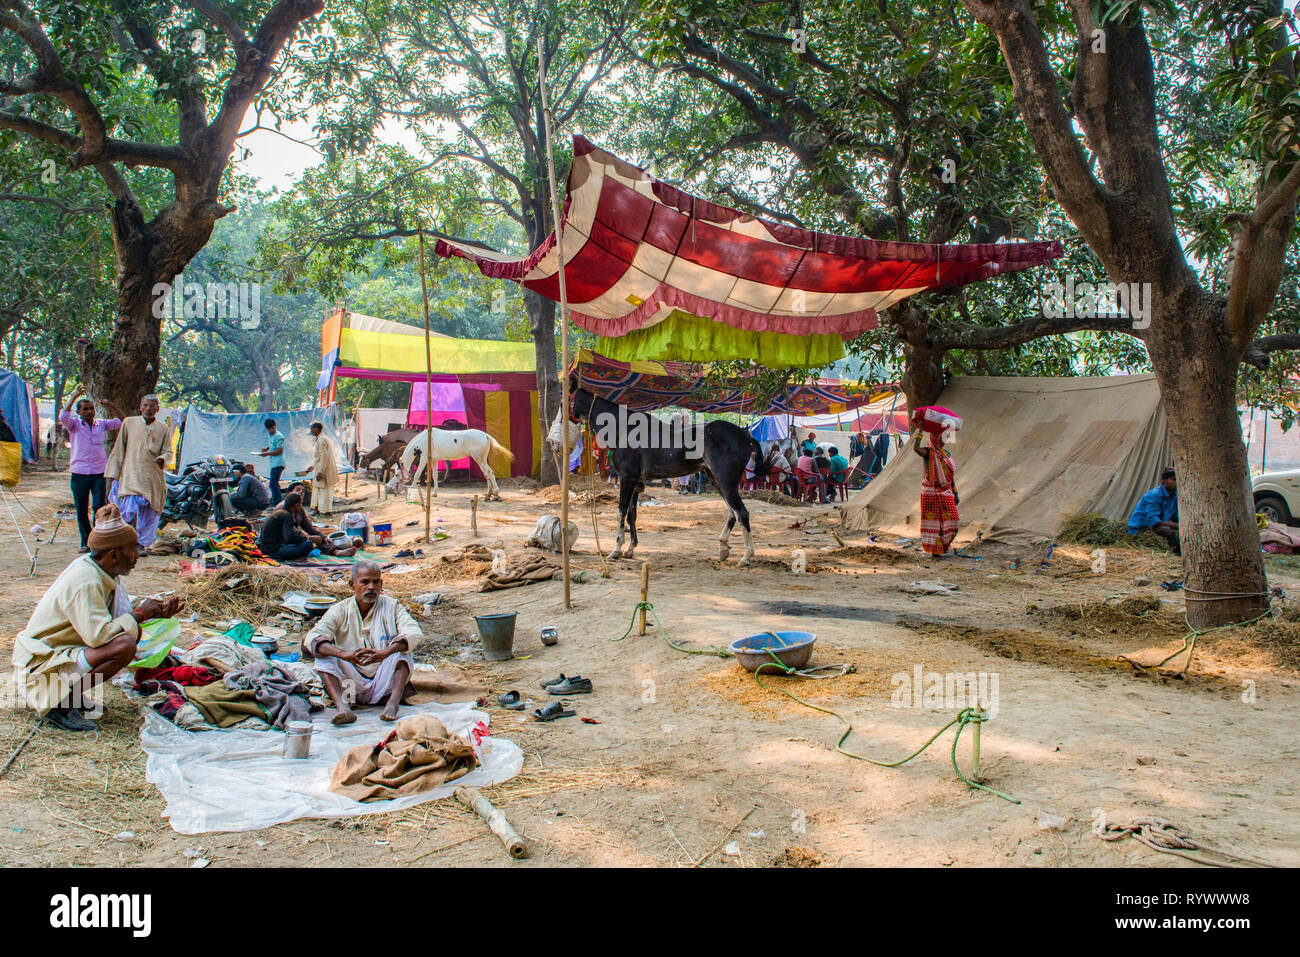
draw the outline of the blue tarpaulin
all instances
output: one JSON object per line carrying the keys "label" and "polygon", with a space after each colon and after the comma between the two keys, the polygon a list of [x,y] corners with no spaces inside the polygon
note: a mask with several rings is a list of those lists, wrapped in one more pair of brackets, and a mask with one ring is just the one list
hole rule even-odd
{"label": "blue tarpaulin", "polygon": [[333,439],[340,451],[338,466],[340,473],[353,472],[353,468],[342,456],[342,448],[335,430],[336,406],[303,410],[239,414],[202,411],[190,406],[186,413],[184,437],[177,471],[210,455],[221,454],[242,461],[254,463],[258,474],[264,477],[269,473],[268,458],[254,454],[269,445],[269,438],[263,422],[268,418],[276,419],[277,430],[285,436],[285,470],[280,483],[287,486],[296,473],[312,465],[314,457],[314,440],[309,431],[311,422],[320,421],[324,428],[324,434]]}
{"label": "blue tarpaulin", "polygon": [[24,459],[34,461],[38,459],[37,430],[37,420],[32,391],[28,383],[12,372],[0,369],[0,410],[22,447]]}
{"label": "blue tarpaulin", "polygon": [[762,416],[749,426],[753,438],[761,442],[768,441],[774,441],[785,438],[789,435],[789,418],[784,415]]}

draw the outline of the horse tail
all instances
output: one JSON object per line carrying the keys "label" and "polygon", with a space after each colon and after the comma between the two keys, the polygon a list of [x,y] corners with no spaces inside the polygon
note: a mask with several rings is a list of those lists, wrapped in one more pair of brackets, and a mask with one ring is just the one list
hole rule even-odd
{"label": "horse tail", "polygon": [[771,471],[773,463],[764,457],[760,443],[750,435],[748,437],[751,453],[755,456],[755,476],[763,476],[767,474]]}
{"label": "horse tail", "polygon": [[509,461],[513,462],[515,458],[514,454],[507,448],[499,442],[493,437],[489,435],[488,439],[491,451],[505,456]]}

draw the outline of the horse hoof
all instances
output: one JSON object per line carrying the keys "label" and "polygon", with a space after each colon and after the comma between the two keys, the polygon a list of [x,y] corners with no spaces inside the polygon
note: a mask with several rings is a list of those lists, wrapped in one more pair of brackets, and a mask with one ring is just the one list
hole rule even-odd
{"label": "horse hoof", "polygon": [[741,559],[738,563],[738,567],[746,567],[746,568],[751,566],[751,559],[747,557]]}
{"label": "horse hoof", "polygon": [[616,550],[609,554],[608,558],[611,560],[617,560],[622,558],[622,553],[620,550]]}
{"label": "horse hoof", "polygon": [[726,561],[728,558],[730,553],[730,549],[724,546],[721,550],[720,548],[719,561]]}

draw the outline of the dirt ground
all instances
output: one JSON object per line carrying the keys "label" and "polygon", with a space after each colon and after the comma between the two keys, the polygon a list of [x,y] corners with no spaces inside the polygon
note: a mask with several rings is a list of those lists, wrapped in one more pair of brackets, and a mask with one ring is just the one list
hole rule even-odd
{"label": "dirt ground", "polygon": [[[449,539],[425,545],[419,571],[385,579],[396,594],[441,590],[449,600],[425,620],[425,656],[447,655],[490,684],[492,732],[518,742],[527,758],[520,777],[484,791],[531,843],[531,858],[513,864],[480,821],[453,800],[340,822],[301,820],[255,832],[185,836],[170,831],[159,793],[145,780],[136,706],[113,688],[97,740],[43,728],[0,782],[0,865],[188,866],[187,849],[220,865],[360,865],[887,866],[1199,866],[1130,841],[1103,842],[1091,831],[1095,821],[1155,816],[1175,823],[1207,845],[1289,866],[1300,865],[1300,656],[1287,596],[1300,594],[1300,567],[1290,560],[1268,562],[1284,617],[1204,636],[1186,677],[1148,667],[1181,647],[1183,594],[1159,586],[1182,575],[1176,558],[1144,549],[1107,548],[1105,574],[1093,574],[1087,548],[1025,549],[983,546],[935,564],[895,539],[839,531],[834,506],[801,507],[751,500],[758,561],[739,569],[740,534],[726,563],[717,561],[717,537],[726,514],[720,498],[651,490],[661,505],[642,504],[636,560],[607,562],[596,552],[587,498],[576,496],[570,517],[579,527],[571,610],[564,610],[560,580],[480,594],[482,565],[438,569],[434,559],[473,541],[501,545],[516,559],[537,518],[557,509],[558,491],[515,482],[504,484],[504,502],[480,504],[477,540],[469,532],[471,486],[444,487],[432,510]],[[814,664],[852,664],[854,672],[825,680],[764,678],[854,722],[848,749],[889,761],[908,755],[955,715],[963,702],[910,692],[914,676],[984,673],[993,713],[982,734],[983,780],[1023,802],[1017,805],[962,785],[950,766],[951,730],[920,757],[896,770],[849,759],[832,749],[841,729],[837,720],[760,686],[733,661],[674,651],[657,630],[620,641],[638,600],[642,558],[652,565],[650,599],[671,640],[700,650],[768,629],[803,629],[818,634]],[[0,655],[5,658],[40,594],[76,553],[76,529],[64,523],[54,544],[41,544],[35,578],[5,514],[7,560],[0,571]],[[561,672],[591,677],[596,693],[567,700],[594,725],[573,718],[542,725],[496,705],[495,694],[515,688],[545,704],[538,680]],[[53,509],[70,502],[66,474],[30,473],[19,487],[20,521],[52,528]],[[395,552],[422,534],[422,508],[352,485],[351,506],[395,523]],[[483,662],[470,614],[517,610],[516,660]],[[129,579],[134,595],[178,588],[178,557],[147,557]],[[0,764],[30,730],[30,711],[0,711]],[[610,495],[598,505],[601,546],[610,551],[617,513]],[[904,592],[912,582],[939,580],[958,587],[951,597]],[[544,648],[537,635],[546,624],[559,628],[559,645]],[[790,571],[792,549],[805,549],[809,573]],[[970,768],[969,729],[958,753],[964,771]],[[1066,818],[1065,826],[1047,829],[1045,815]]]}

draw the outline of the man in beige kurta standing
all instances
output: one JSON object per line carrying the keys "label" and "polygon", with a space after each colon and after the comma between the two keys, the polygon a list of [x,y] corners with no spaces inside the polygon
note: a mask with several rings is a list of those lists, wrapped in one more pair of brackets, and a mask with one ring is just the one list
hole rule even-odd
{"label": "man in beige kurta standing", "polygon": [[142,548],[147,549],[156,540],[160,514],[166,500],[166,481],[163,473],[170,430],[166,424],[158,420],[159,402],[156,395],[150,394],[142,398],[140,406],[141,415],[124,418],[105,470],[105,478],[111,482],[109,500],[120,508],[123,519],[135,528]]}
{"label": "man in beige kurta standing", "polygon": [[337,446],[330,437],[324,434],[322,422],[313,422],[310,426],[310,431],[315,440],[313,465],[297,473],[300,477],[311,472],[313,477],[312,486],[312,504],[317,515],[329,515],[332,511],[334,486],[337,482],[339,476],[337,464],[338,454]]}

